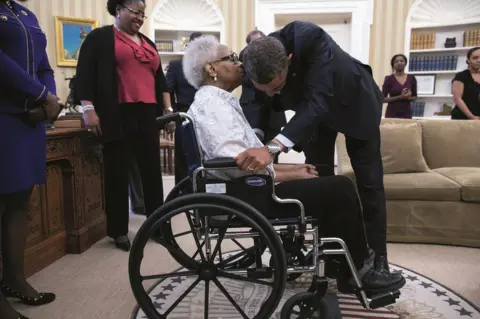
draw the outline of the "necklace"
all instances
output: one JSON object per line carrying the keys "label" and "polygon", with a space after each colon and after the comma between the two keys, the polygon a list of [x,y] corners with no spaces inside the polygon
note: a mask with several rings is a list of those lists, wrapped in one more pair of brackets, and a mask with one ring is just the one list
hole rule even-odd
{"label": "necklace", "polygon": [[11,10],[13,10],[13,6],[10,0],[6,0],[5,3],[7,7]]}

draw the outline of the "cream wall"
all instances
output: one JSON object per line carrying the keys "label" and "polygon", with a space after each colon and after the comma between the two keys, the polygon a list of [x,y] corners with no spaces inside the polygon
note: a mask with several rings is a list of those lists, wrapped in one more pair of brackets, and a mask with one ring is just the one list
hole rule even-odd
{"label": "cream wall", "polygon": [[[374,9],[374,21],[372,28],[370,46],[370,62],[373,68],[375,78],[378,84],[382,84],[384,76],[392,72],[389,65],[391,56],[397,53],[404,53],[405,23],[409,9],[415,0],[375,0]],[[106,12],[106,0],[31,0],[26,2],[26,6],[36,14],[42,27],[46,33],[49,42],[47,48],[50,61],[55,72],[59,96],[64,100],[68,93],[68,84],[64,79],[74,74],[75,68],[57,67],[56,62],[54,16],[68,16],[86,18],[94,18],[98,20],[100,25],[112,24],[113,18]],[[227,43],[233,50],[238,52],[244,47],[246,34],[255,27],[255,0],[214,0],[223,14],[226,22],[226,35]],[[147,16],[153,9],[155,0],[147,0]],[[148,18],[142,30],[147,31],[149,22]]]}
{"label": "cream wall", "polygon": [[405,53],[404,50],[406,19],[410,8],[416,0],[375,0],[374,5],[374,17],[371,31],[370,48],[370,63],[373,69],[374,76],[377,84],[381,86],[386,75],[391,74],[390,60],[393,55],[400,53]]}
{"label": "cream wall", "polygon": [[[84,18],[93,18],[98,20],[100,26],[113,23],[113,18],[106,12],[106,0],[30,0],[24,4],[35,13],[41,26],[47,35],[48,43],[47,52],[52,66],[55,72],[55,76],[57,85],[57,94],[64,100],[68,94],[68,82],[64,80],[75,73],[75,68],[57,67],[56,62],[55,33],[55,29],[54,16],[64,16]],[[216,0],[217,5],[222,12],[226,22],[227,44],[237,51],[241,50],[244,46],[245,38],[247,33],[254,28],[255,20],[255,0]],[[147,17],[151,12],[156,2],[153,0],[147,0]],[[147,34],[148,26],[148,18],[142,30]]]}

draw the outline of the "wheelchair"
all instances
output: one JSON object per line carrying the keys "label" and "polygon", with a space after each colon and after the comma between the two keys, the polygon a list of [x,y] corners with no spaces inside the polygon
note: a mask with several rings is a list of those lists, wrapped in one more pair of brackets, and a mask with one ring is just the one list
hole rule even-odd
{"label": "wheelchair", "polygon": [[[133,242],[129,258],[129,277],[132,290],[139,306],[149,319],[171,318],[174,311],[191,291],[203,285],[203,317],[208,318],[212,308],[209,304],[211,288],[215,287],[215,292],[225,297],[225,303],[230,304],[241,318],[268,319],[275,312],[283,296],[287,281],[292,281],[307,273],[314,275],[308,291],[296,294],[287,300],[281,309],[280,318],[329,318],[327,305],[322,299],[327,294],[329,265],[335,265],[330,256],[345,256],[356,288],[352,290],[365,309],[375,309],[395,303],[400,294],[398,290],[371,296],[362,289],[361,279],[355,267],[345,242],[339,238],[319,238],[318,221],[306,216],[301,202],[293,199],[281,199],[276,196],[272,171],[267,175],[250,175],[226,180],[217,176],[220,172],[239,170],[233,158],[224,158],[209,160],[203,160],[194,127],[195,123],[189,115],[184,113],[174,113],[156,119],[162,125],[174,120],[181,127],[183,144],[190,176],[175,186],[166,199],[165,203],[148,218],[140,228]],[[147,280],[160,280],[181,278],[197,277],[188,288],[162,313],[157,310],[144,285]],[[179,270],[163,274],[145,275],[141,268],[147,243],[153,237],[180,266]],[[246,311],[240,307],[224,285],[221,280],[232,280],[266,286],[263,303],[255,308],[255,314]],[[291,206],[298,211],[298,218],[283,219],[267,218],[272,201]],[[181,215],[189,229],[175,234],[178,227],[174,225]],[[193,251],[181,247],[181,236],[190,235],[194,239],[187,241],[189,247],[194,246]],[[221,248],[224,240],[231,240],[229,249]],[[253,242],[252,246],[247,248],[246,241]]]}

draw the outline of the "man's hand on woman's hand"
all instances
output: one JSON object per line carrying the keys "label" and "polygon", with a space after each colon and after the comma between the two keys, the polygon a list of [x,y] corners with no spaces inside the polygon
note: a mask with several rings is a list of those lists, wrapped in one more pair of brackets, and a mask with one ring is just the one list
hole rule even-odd
{"label": "man's hand on woman's hand", "polygon": [[274,157],[268,150],[267,147],[261,147],[259,148],[251,148],[239,154],[234,158],[239,168],[245,171],[252,172],[256,172],[261,170],[265,168],[269,164],[273,161]]}

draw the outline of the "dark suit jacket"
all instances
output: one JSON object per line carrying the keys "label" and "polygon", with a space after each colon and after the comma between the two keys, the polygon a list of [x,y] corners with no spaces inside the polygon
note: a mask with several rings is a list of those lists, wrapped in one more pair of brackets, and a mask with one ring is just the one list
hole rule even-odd
{"label": "dark suit jacket", "polygon": [[176,102],[174,107],[175,111],[187,112],[187,108],[192,104],[197,90],[192,86],[188,82],[185,77],[183,71],[183,60],[174,60],[169,63],[166,75],[166,81],[168,89],[170,93],[174,94]]}
{"label": "dark suit jacket", "polygon": [[[282,127],[286,124],[286,119],[284,110],[276,111],[270,107],[263,107],[266,105],[270,105],[268,101],[269,97],[264,94],[256,94],[256,89],[246,75],[244,75],[242,86],[242,94],[240,98],[240,103],[244,113],[252,128],[262,131],[264,135],[263,142],[267,142],[271,140],[280,132]],[[261,125],[256,125],[255,118],[259,116],[266,121]],[[239,55],[240,61],[243,61],[244,51],[243,49]]]}
{"label": "dark suit jacket", "polygon": [[[272,105],[277,108],[294,110],[296,114],[283,129],[281,133],[296,144],[303,144],[309,140],[316,139],[316,127],[322,123],[337,131],[359,139],[367,139],[378,130],[381,117],[381,110],[383,98],[380,90],[374,81],[370,67],[353,58],[339,47],[325,31],[316,25],[308,22],[295,21],[287,25],[282,29],[269,35],[278,39],[283,43],[288,54],[292,54],[286,85],[279,95],[275,95],[271,101]],[[255,127],[263,127],[267,120],[260,110],[255,114],[251,113],[251,124]]]}
{"label": "dark suit jacket", "polygon": [[[102,129],[102,137],[103,141],[121,140],[123,136],[118,98],[118,76],[116,68],[116,63],[113,26],[107,26],[98,28],[89,33],[82,45],[80,52],[76,71],[75,84],[77,99],[92,101],[101,123]],[[157,102],[157,116],[163,115],[163,93],[168,92],[162,66],[160,64],[156,76],[156,81],[155,86]],[[141,35],[145,40],[156,49],[155,44],[145,36]]]}

